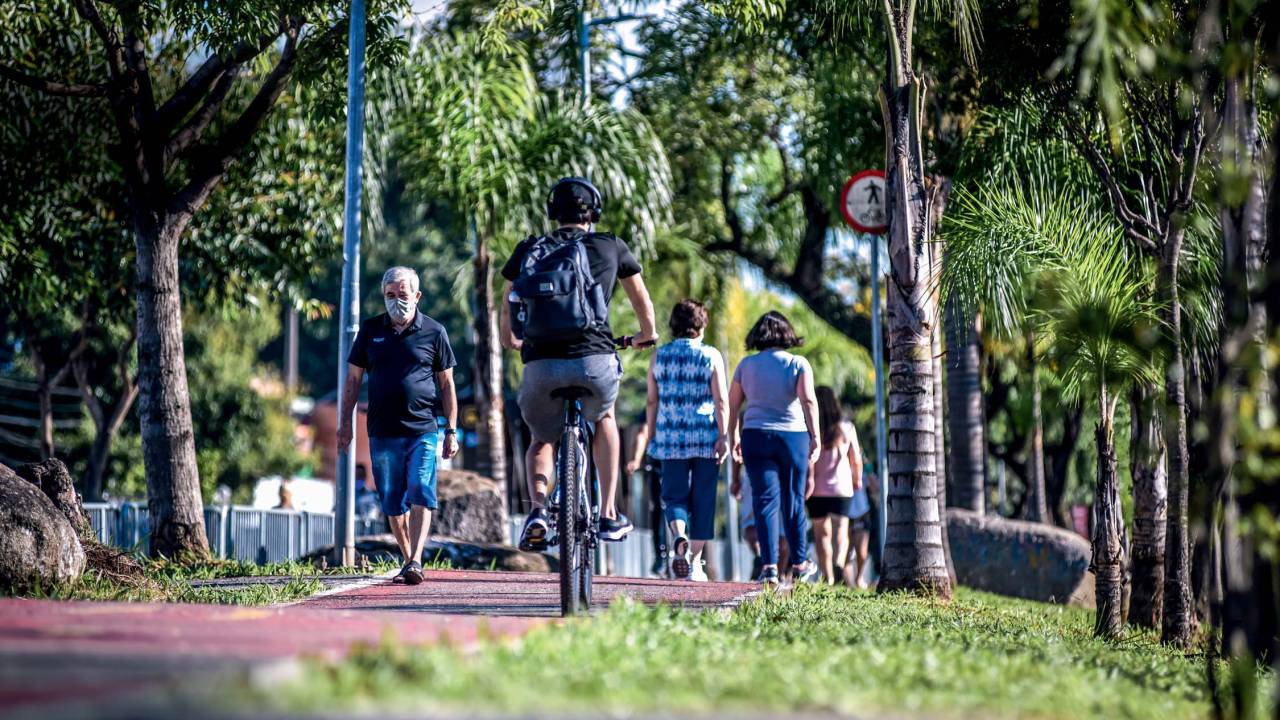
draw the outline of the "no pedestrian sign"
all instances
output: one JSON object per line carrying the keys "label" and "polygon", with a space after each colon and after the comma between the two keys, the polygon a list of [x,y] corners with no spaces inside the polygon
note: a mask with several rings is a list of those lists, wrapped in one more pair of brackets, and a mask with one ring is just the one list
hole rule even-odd
{"label": "no pedestrian sign", "polygon": [[887,222],[885,204],[885,176],[882,170],[866,170],[856,174],[847,181],[842,192],[840,210],[847,223],[854,229],[862,233],[883,234],[887,229]]}

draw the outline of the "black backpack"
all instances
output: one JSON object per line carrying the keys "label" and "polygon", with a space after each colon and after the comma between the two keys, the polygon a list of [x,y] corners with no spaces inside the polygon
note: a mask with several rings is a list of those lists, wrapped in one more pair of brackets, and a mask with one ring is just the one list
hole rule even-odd
{"label": "black backpack", "polygon": [[515,326],[521,330],[522,337],[535,343],[553,341],[562,342],[582,339],[591,330],[607,327],[608,305],[604,290],[592,275],[584,243],[585,233],[575,232],[571,234],[555,234],[532,238],[523,260],[520,276],[513,282],[513,291],[518,297]]}

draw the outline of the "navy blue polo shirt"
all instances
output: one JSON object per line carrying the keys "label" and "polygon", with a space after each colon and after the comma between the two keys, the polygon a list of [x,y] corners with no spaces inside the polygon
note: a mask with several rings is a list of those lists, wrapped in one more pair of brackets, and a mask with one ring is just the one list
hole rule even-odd
{"label": "navy blue polo shirt", "polygon": [[437,432],[436,413],[438,394],[435,374],[454,367],[456,363],[445,328],[438,322],[417,311],[414,318],[404,332],[397,334],[393,328],[389,315],[385,313],[364,321],[349,354],[348,363],[365,369],[369,379],[368,435],[372,437],[407,437]]}

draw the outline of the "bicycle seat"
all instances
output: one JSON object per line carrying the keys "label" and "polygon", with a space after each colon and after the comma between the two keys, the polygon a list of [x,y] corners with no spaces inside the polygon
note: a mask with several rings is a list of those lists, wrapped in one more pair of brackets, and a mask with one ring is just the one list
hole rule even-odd
{"label": "bicycle seat", "polygon": [[554,390],[550,394],[552,398],[567,400],[577,400],[584,397],[590,396],[593,394],[591,390],[585,387],[579,386],[568,386]]}

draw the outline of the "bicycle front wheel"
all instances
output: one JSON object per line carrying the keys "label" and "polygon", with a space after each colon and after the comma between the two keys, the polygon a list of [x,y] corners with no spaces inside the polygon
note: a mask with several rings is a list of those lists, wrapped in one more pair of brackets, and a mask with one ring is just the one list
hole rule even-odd
{"label": "bicycle front wheel", "polygon": [[558,449],[557,476],[560,498],[557,521],[557,530],[559,545],[559,564],[560,596],[562,616],[570,616],[578,613],[582,608],[582,578],[580,569],[586,549],[583,544],[580,523],[580,493],[579,480],[578,427],[567,427],[562,435]]}

